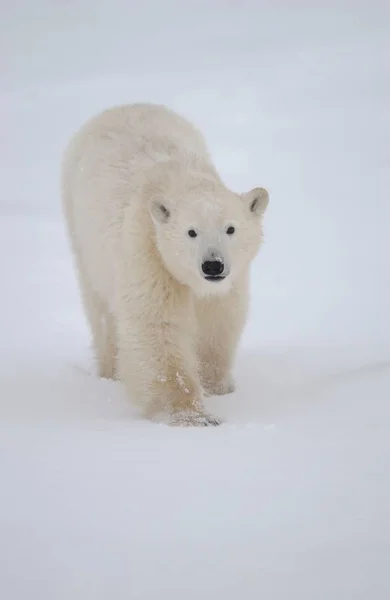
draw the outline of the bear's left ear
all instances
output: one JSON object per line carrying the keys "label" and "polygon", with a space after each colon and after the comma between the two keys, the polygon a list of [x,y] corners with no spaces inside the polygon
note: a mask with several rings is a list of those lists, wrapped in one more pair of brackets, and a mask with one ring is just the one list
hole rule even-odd
{"label": "bear's left ear", "polygon": [[160,197],[154,197],[149,200],[149,210],[152,218],[156,224],[163,224],[167,223],[170,217],[171,212],[164,199]]}
{"label": "bear's left ear", "polygon": [[267,191],[263,188],[256,188],[242,195],[242,198],[247,205],[250,212],[254,215],[259,217],[263,215],[268,205],[269,201],[269,195]]}

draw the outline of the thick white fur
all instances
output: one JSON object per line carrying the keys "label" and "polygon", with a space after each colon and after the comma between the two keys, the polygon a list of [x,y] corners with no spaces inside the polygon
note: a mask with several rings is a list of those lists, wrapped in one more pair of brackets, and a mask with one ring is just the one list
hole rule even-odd
{"label": "thick white fur", "polygon": [[[72,139],[65,154],[63,166],[63,203],[85,309],[91,329],[100,376],[122,379],[130,396],[150,418],[168,417],[170,423],[184,425],[218,424],[218,419],[206,413],[203,404],[203,394],[225,394],[235,389],[231,373],[236,349],[247,315],[249,266],[261,243],[261,220],[268,201],[268,194],[261,187],[241,196],[228,190],[221,181],[210,159],[202,136],[189,122],[161,105],[138,104],[110,109],[88,122]],[[206,281],[201,270],[202,261],[216,258],[224,262],[226,278],[218,282]],[[236,227],[233,236],[225,233],[229,226]],[[192,239],[187,233],[193,228],[198,236]]]}

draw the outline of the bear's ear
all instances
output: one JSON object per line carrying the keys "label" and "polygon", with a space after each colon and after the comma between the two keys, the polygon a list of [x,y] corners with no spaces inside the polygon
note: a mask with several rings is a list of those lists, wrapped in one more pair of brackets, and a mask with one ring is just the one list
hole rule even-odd
{"label": "bear's ear", "polygon": [[167,223],[170,217],[170,210],[162,198],[155,197],[149,200],[149,209],[151,216],[153,220],[156,224],[163,224]]}
{"label": "bear's ear", "polygon": [[267,191],[263,188],[256,188],[242,195],[243,199],[246,203],[249,209],[252,214],[259,217],[263,215],[268,205],[269,199],[269,195]]}

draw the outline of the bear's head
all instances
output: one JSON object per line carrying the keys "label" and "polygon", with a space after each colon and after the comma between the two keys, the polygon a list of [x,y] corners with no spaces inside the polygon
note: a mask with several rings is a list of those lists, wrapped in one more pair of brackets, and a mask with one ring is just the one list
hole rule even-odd
{"label": "bear's head", "polygon": [[235,280],[245,273],[258,251],[262,240],[262,218],[268,204],[268,192],[262,188],[256,188],[245,194],[236,194],[230,191],[220,182],[187,172],[185,177],[167,172],[149,187],[148,206],[154,227],[156,244],[165,267],[176,280],[188,286],[199,296],[227,293]]}

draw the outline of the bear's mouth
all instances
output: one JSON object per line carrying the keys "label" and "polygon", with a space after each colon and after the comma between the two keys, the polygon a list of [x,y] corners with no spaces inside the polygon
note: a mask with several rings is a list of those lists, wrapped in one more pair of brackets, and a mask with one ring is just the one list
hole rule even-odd
{"label": "bear's mouth", "polygon": [[215,276],[207,276],[204,278],[208,281],[216,282],[221,281],[225,279],[225,276],[221,275],[217,275]]}

